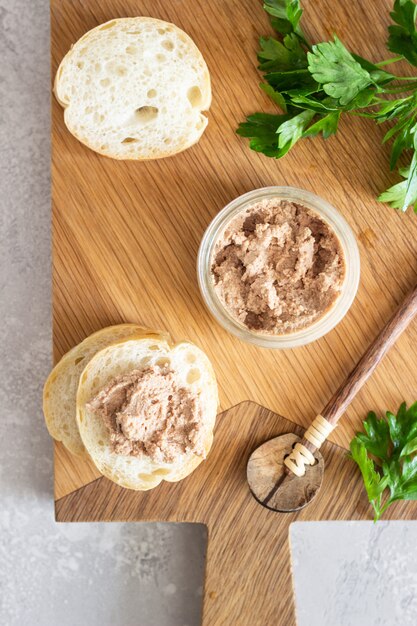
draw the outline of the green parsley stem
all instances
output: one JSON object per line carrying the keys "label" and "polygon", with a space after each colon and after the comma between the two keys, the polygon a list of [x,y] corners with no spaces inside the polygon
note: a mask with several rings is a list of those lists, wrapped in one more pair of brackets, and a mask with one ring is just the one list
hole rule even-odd
{"label": "green parsley stem", "polygon": [[386,502],[382,507],[379,512],[378,518],[382,516],[386,509],[391,505],[394,500],[393,500],[389,498]]}
{"label": "green parsley stem", "polygon": [[[356,111],[349,111],[349,115],[366,118],[370,119],[374,119],[375,118],[375,114],[373,113],[367,113]],[[374,106],[373,102],[372,104],[368,106]]]}
{"label": "green parsley stem", "polygon": [[404,57],[402,56],[397,56],[399,57],[394,57],[374,64],[378,67],[381,67],[400,61],[404,59]]}
{"label": "green parsley stem", "polygon": [[[380,93],[393,94],[397,93],[401,93],[410,90],[416,90],[417,88],[417,82],[413,82],[414,83],[409,83],[398,86],[391,89],[384,89],[386,88],[381,89]],[[417,77],[416,80],[417,81]]]}
{"label": "green parsley stem", "polygon": [[402,81],[417,81],[417,77],[405,76],[395,76],[395,80]]}

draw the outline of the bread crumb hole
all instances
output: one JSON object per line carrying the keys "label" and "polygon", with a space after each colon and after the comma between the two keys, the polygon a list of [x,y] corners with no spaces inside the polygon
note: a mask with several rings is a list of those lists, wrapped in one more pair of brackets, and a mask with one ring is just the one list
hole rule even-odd
{"label": "bread crumb hole", "polygon": [[126,144],[133,143],[137,142],[137,139],[132,137],[125,137],[127,138],[123,139],[121,143]]}
{"label": "bread crumb hole", "polygon": [[137,54],[138,50],[138,49],[136,46],[130,45],[126,47],[126,53],[132,55],[133,55]]}
{"label": "bread crumb hole", "polygon": [[196,361],[196,357],[194,353],[189,352],[186,359],[188,363],[195,363]]}
{"label": "bread crumb hole", "polygon": [[157,93],[158,92],[154,89],[150,89],[147,93],[147,97],[149,98],[153,98],[156,97]]}
{"label": "bread crumb hole", "polygon": [[171,363],[169,358],[161,358],[156,361],[156,365],[162,368],[167,367],[171,364],[169,363]]}
{"label": "bread crumb hole", "polygon": [[149,345],[149,350],[154,351],[155,351],[159,350],[159,346],[154,344],[150,346]]}
{"label": "bread crumb hole", "polygon": [[83,416],[80,412],[79,416],[79,420],[81,424],[83,421]]}
{"label": "bread crumb hole", "polygon": [[166,31],[164,30],[166,29],[161,28],[158,28],[157,32],[162,35],[163,33],[164,35]]}
{"label": "bread crumb hole", "polygon": [[84,65],[84,62],[83,61],[79,61],[78,63],[77,61],[77,65],[78,69],[83,69]]}
{"label": "bread crumb hole", "polygon": [[100,80],[100,84],[104,87],[106,87],[110,85],[110,80],[109,78],[105,78]]}
{"label": "bread crumb hole", "polygon": [[100,27],[99,26],[99,30],[106,30],[112,28],[116,23],[117,22],[113,20],[113,21],[106,23]]}
{"label": "bread crumb hole", "polygon": [[84,383],[85,383],[88,377],[88,376],[87,372],[85,372],[82,377],[81,382]]}
{"label": "bread crumb hole", "polygon": [[171,144],[172,141],[170,137],[168,137],[164,139],[164,144],[167,145]]}
{"label": "bread crumb hole", "polygon": [[141,33],[141,31],[127,31],[126,34],[133,35],[140,35]]}
{"label": "bread crumb hole", "polygon": [[139,479],[145,482],[150,482],[151,476],[152,475],[147,474],[139,473],[138,476]]}
{"label": "bread crumb hole", "polygon": [[169,51],[173,51],[174,49],[174,43],[170,40],[166,39],[168,40],[164,40],[161,45],[162,45],[163,48]]}
{"label": "bread crumb hole", "polygon": [[100,63],[96,63],[94,67],[95,72],[98,73],[101,71],[101,65]]}
{"label": "bread crumb hole", "polygon": [[158,108],[150,106],[143,106],[138,108],[135,112],[135,116],[136,120],[142,124],[147,124],[153,121],[157,118],[159,112]]}
{"label": "bread crumb hole", "polygon": [[117,66],[115,69],[115,73],[119,76],[125,76],[127,73],[127,69],[123,66]]}
{"label": "bread crumb hole", "polygon": [[165,61],[166,59],[165,55],[161,53],[158,53],[156,56],[156,60],[161,63]]}
{"label": "bread crumb hole", "polygon": [[100,146],[100,150],[106,150],[108,147],[108,145],[106,144],[104,144]]}
{"label": "bread crumb hole", "polygon": [[84,356],[80,357],[79,357],[75,359],[75,363],[73,364],[77,365],[81,362],[83,361],[84,357]]}
{"label": "bread crumb hole", "polygon": [[104,442],[101,440],[99,440],[98,443],[98,445],[102,447],[104,446]]}
{"label": "bread crumb hole", "polygon": [[166,476],[170,474],[170,470],[166,469],[158,469],[153,472],[154,475],[159,476]]}
{"label": "bread crumb hole", "polygon": [[187,97],[190,103],[193,108],[200,108],[201,106],[202,98],[202,94],[200,88],[197,86],[193,86],[188,90],[187,95]]}
{"label": "bread crumb hole", "polygon": [[188,384],[192,384],[196,382],[200,379],[201,375],[200,369],[194,368],[188,372],[187,377],[186,379]]}

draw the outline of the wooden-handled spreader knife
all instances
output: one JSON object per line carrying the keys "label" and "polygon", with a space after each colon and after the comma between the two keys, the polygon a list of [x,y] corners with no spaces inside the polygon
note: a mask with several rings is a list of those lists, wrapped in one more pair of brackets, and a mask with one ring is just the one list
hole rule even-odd
{"label": "wooden-handled spreader knife", "polygon": [[362,357],[356,366],[306,431],[301,439],[297,435],[290,433],[269,440],[256,449],[250,456],[247,467],[247,478],[251,492],[259,503],[272,510],[282,512],[296,511],[304,507],[315,497],[322,483],[324,468],[324,459],[318,450],[336,426],[339,420],[357,393],[373,372],[377,365],[417,313],[417,285],[416,285]]}

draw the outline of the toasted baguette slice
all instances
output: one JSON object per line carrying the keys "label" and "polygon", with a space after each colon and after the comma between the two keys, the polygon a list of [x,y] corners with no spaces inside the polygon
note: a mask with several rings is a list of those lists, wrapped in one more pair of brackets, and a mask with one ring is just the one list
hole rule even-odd
{"label": "toasted baguette slice", "polygon": [[99,26],[86,33],[70,50],[62,61],[56,74],[54,91],[59,102],[65,108],[64,120],[71,133],[94,151],[116,159],[154,159],[172,155],[188,148],[199,140],[207,125],[207,119],[201,112],[209,109],[211,102],[211,89],[209,72],[203,57],[190,37],[173,24],[147,17],[115,19]]}
{"label": "toasted baguette slice", "polygon": [[105,328],[91,335],[67,353],[52,370],[44,386],[43,399],[43,408],[46,424],[50,435],[55,439],[62,442],[71,453],[78,455],[85,455],[85,449],[79,434],[76,418],[76,396],[80,375],[88,362],[97,352],[116,341],[129,337],[141,335],[160,339],[166,336],[162,333],[154,333],[135,324],[122,324]]}
{"label": "toasted baguette slice", "polygon": [[112,450],[109,433],[102,419],[91,410],[88,405],[89,401],[114,378],[130,373],[131,371],[155,365],[169,364],[179,375],[182,385],[197,395],[197,400],[202,410],[202,424],[205,454],[207,455],[212,445],[214,427],[218,405],[217,386],[213,369],[207,356],[193,344],[185,342],[172,346],[164,339],[157,340],[140,337],[136,339],[125,339],[102,350],[91,359],[81,375],[77,398],[77,420],[82,441],[96,466],[103,475],[125,488],[144,491],[154,488],[163,480],[174,482],[178,481],[190,474],[202,461],[203,457],[187,452],[179,456],[172,462],[157,462],[145,455],[139,457],[117,454]]}

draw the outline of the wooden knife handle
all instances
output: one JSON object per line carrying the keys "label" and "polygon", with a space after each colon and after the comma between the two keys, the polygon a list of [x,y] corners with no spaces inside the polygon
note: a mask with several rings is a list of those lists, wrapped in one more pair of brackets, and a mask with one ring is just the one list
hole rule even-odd
{"label": "wooden knife handle", "polygon": [[344,382],[335,393],[326,405],[322,412],[323,417],[334,426],[340,418],[354,398],[357,393],[372,374],[378,364],[406,328],[417,313],[417,284],[412,291],[405,299],[388,322],[381,331]]}
{"label": "wooden knife handle", "polygon": [[378,364],[408,325],[417,313],[417,284],[397,310],[364,354],[356,366],[329,401],[321,413],[306,431],[300,443],[297,447],[284,462],[289,469],[299,476],[304,475],[304,464],[314,464],[313,452],[318,449],[333,429],[357,393],[371,375]]}

